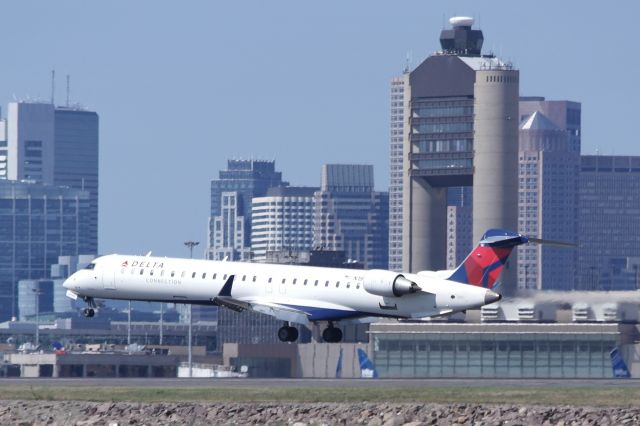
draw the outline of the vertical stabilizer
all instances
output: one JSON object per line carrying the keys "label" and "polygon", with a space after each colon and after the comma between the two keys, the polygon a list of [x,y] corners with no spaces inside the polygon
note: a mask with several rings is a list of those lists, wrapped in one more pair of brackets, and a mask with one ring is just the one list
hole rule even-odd
{"label": "vertical stabilizer", "polygon": [[378,378],[378,373],[372,361],[368,357],[366,353],[363,349],[359,348],[358,347],[357,351],[361,372],[361,378]]}
{"label": "vertical stabilizer", "polygon": [[499,277],[513,249],[518,245],[525,244],[529,241],[528,238],[512,231],[497,229],[491,229],[484,234],[480,242],[476,247],[458,267],[448,279],[458,282],[492,289]]}
{"label": "vertical stabilizer", "polygon": [[618,348],[614,346],[614,348],[610,353],[611,362],[612,366],[613,373],[613,377],[618,378],[630,378],[631,376],[629,371],[622,357]]}

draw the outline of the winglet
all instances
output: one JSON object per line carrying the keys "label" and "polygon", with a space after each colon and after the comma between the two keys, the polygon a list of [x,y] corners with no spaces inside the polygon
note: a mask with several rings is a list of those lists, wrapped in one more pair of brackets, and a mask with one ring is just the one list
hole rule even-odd
{"label": "winglet", "polygon": [[218,295],[220,297],[231,297],[231,293],[233,282],[235,276],[231,274],[223,286]]}

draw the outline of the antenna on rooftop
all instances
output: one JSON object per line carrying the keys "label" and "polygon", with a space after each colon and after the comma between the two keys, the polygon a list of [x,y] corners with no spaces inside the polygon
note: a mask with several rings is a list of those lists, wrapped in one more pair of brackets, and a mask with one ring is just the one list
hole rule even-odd
{"label": "antenna on rooftop", "polygon": [[66,76],[66,107],[68,108],[70,104],[70,76],[68,73]]}
{"label": "antenna on rooftop", "polygon": [[51,72],[51,104],[54,105],[55,95],[55,69],[52,69]]}
{"label": "antenna on rooftop", "polygon": [[406,55],[404,73],[408,73],[410,70],[413,58],[412,50],[408,50]]}

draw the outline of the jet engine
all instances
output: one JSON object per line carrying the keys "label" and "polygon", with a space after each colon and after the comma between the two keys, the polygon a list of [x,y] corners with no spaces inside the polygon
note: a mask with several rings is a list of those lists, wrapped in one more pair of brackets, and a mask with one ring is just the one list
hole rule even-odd
{"label": "jet engine", "polygon": [[402,275],[391,271],[383,270],[369,270],[364,274],[363,285],[365,290],[372,294],[387,297],[401,297],[402,295],[414,293],[420,291],[421,289],[417,284],[407,279]]}

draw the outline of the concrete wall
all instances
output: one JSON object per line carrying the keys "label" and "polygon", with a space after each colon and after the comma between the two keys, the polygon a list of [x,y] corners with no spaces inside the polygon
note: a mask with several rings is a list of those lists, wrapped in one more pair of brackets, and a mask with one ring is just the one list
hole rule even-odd
{"label": "concrete wall", "polygon": [[361,344],[345,343],[337,344],[315,343],[308,344],[298,345],[299,367],[296,377],[305,378],[336,378],[336,370],[341,350],[342,352],[342,371],[340,377],[345,378],[361,378],[358,356],[356,350],[360,347],[370,354],[369,344]]}
{"label": "concrete wall", "polygon": [[[441,270],[446,268],[446,238],[447,204],[447,188],[434,188],[422,178],[406,175],[404,180],[403,211],[404,226],[403,227],[403,238],[406,249],[403,250],[403,271],[415,273],[426,270]],[[411,164],[407,160],[404,164]]]}

